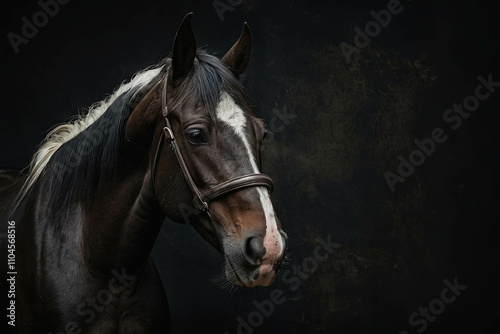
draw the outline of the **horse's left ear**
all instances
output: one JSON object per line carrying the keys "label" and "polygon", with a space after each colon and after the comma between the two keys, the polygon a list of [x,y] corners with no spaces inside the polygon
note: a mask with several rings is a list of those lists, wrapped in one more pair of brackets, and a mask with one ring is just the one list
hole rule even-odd
{"label": "horse's left ear", "polygon": [[245,21],[243,28],[243,30],[238,40],[231,48],[221,60],[224,64],[230,68],[238,75],[242,74],[245,70],[249,62],[251,54],[252,46],[252,35],[249,26]]}
{"label": "horse's left ear", "polygon": [[174,85],[181,80],[191,71],[196,54],[196,41],[191,26],[191,21],[193,14],[192,12],[185,16],[176,34],[173,47],[172,66],[172,76]]}

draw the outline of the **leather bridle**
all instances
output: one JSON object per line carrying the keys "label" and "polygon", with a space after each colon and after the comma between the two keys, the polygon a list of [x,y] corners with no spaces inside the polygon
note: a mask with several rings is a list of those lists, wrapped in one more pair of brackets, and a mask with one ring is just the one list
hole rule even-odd
{"label": "leather bridle", "polygon": [[208,189],[201,191],[196,185],[188,169],[175,137],[173,131],[169,118],[169,111],[167,105],[167,90],[169,73],[169,69],[167,69],[163,82],[161,98],[163,118],[164,118],[166,125],[163,129],[161,135],[157,148],[153,163],[152,172],[153,187],[155,180],[156,167],[162,144],[164,140],[168,142],[172,151],[174,152],[185,179],[190,189],[194,196],[194,201],[196,208],[202,211],[209,219],[213,225],[212,219],[208,210],[211,201],[225,194],[249,187],[262,186],[266,187],[271,193],[273,189],[273,181],[268,175],[260,173],[245,174],[209,187]]}

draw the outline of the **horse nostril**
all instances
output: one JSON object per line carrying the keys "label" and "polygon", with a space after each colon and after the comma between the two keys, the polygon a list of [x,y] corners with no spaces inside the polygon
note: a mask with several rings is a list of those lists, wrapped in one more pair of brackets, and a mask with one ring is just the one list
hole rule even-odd
{"label": "horse nostril", "polygon": [[263,244],[263,238],[260,236],[250,236],[245,239],[243,243],[243,255],[246,261],[254,265],[260,265],[263,257],[266,251],[266,250]]}

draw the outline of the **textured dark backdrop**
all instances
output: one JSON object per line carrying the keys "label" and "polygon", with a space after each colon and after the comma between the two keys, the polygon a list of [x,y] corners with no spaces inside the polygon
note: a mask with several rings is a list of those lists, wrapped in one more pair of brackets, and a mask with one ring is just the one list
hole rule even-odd
{"label": "textured dark backdrop", "polygon": [[[177,26],[188,11],[195,11],[193,24],[198,43],[221,56],[238,37],[244,20],[250,23],[255,41],[254,54],[244,80],[258,115],[271,122],[277,111],[292,115],[284,122],[277,118],[274,135],[263,150],[265,171],[276,180],[275,206],[291,241],[292,265],[302,266],[303,260],[313,255],[319,238],[340,244],[329,258],[319,262],[316,270],[301,279],[298,290],[283,281],[254,293],[244,290],[229,294],[213,282],[221,270],[218,255],[190,227],[165,221],[153,254],[160,270],[170,302],[174,333],[237,333],[238,317],[245,319],[257,310],[252,301],[267,299],[274,288],[284,291],[286,298],[254,333],[416,333],[421,326],[411,326],[407,318],[420,307],[437,306],[446,278],[468,287],[427,326],[425,333],[450,333],[458,329],[473,333],[497,333],[500,307],[496,269],[499,262],[497,242],[499,148],[497,136],[500,87],[455,131],[442,121],[443,112],[473,93],[480,75],[500,82],[498,34],[499,5],[475,1],[441,3],[401,0],[403,10],[348,63],[340,48],[342,41],[353,45],[354,29],[374,20],[369,11],[385,9],[389,1],[242,1],[220,19],[211,1],[70,1],[15,54],[7,38],[8,31],[20,34],[23,15],[29,18],[41,8],[36,0],[1,2],[2,51],[1,56],[2,103],[0,116],[1,168],[23,168],[48,129],[110,94],[116,85],[137,71],[157,62],[170,49]],[[415,148],[413,140],[429,137],[434,128],[442,127],[449,138],[392,193],[382,174],[386,171],[397,172],[399,154],[407,158]]]}

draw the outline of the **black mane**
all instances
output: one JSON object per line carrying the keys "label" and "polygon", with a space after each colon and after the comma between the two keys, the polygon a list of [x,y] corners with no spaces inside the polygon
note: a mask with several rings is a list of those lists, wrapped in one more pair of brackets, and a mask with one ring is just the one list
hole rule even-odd
{"label": "black mane", "polygon": [[37,182],[50,191],[43,194],[49,204],[47,213],[48,217],[57,218],[57,223],[64,221],[69,214],[70,204],[77,200],[85,206],[93,204],[100,191],[99,186],[103,181],[114,182],[117,174],[120,153],[123,151],[125,124],[133,109],[157,81],[160,77],[156,77],[148,84],[140,88],[132,88],[118,96],[99,118],[86,129],[57,149],[49,161],[43,174]]}

